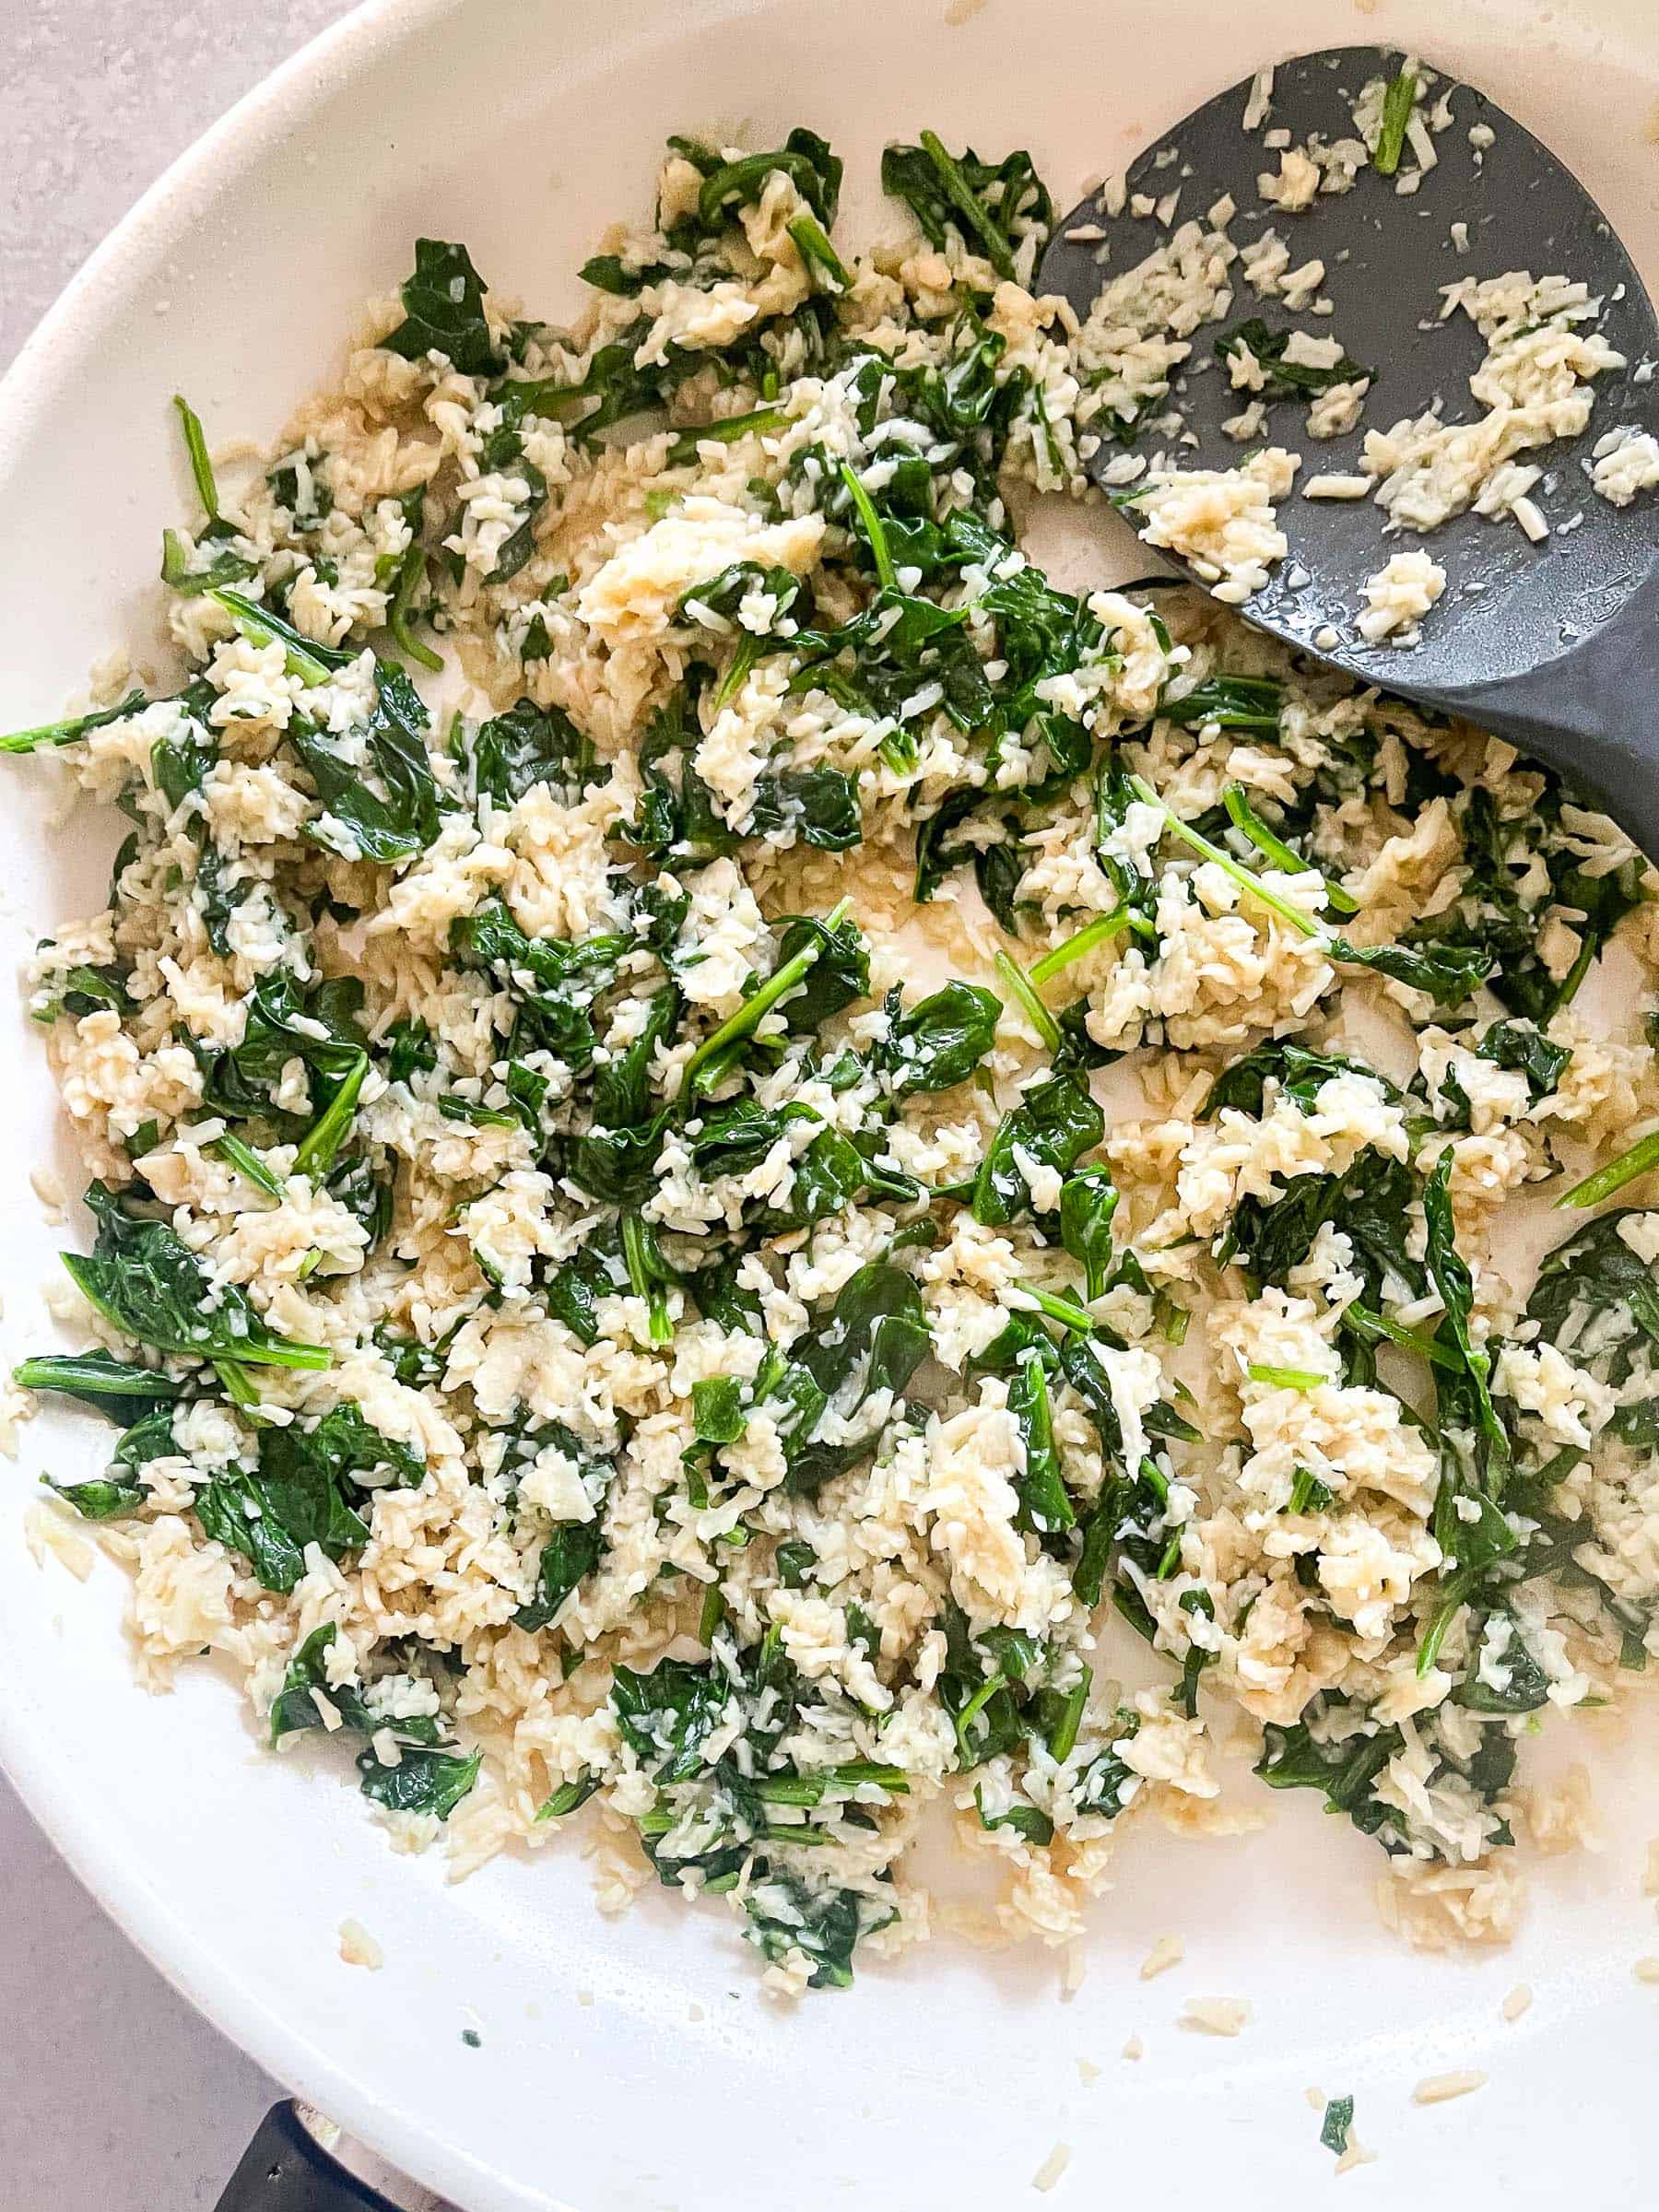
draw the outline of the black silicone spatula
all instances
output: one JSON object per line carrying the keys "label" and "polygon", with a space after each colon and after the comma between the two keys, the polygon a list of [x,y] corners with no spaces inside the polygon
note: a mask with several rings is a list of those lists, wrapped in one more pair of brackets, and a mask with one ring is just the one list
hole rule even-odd
{"label": "black silicone spatula", "polygon": [[[1280,165],[1265,134],[1288,130],[1293,146],[1355,136],[1351,104],[1368,80],[1397,76],[1404,57],[1389,49],[1357,47],[1319,52],[1277,66],[1265,121],[1242,128],[1253,79],[1224,91],[1146,149],[1126,173],[1126,206],[1113,218],[1095,194],[1057,225],[1038,273],[1038,289],[1064,294],[1083,318],[1107,279],[1134,265],[1171,234],[1155,218],[1131,212],[1137,194],[1157,202],[1180,186],[1175,223],[1204,214],[1226,194],[1237,204],[1230,237],[1242,249],[1270,226],[1288,242],[1293,265],[1322,259],[1324,317],[1259,300],[1241,275],[1225,321],[1200,326],[1172,400],[1197,442],[1185,446],[1145,429],[1138,450],[1165,448],[1174,467],[1232,469],[1248,451],[1220,428],[1248,399],[1212,359],[1215,337],[1246,318],[1335,337],[1373,377],[1360,426],[1336,440],[1310,441],[1302,400],[1273,399],[1259,440],[1302,454],[1301,477],[1358,472],[1365,430],[1422,414],[1438,396],[1449,419],[1478,417],[1467,382],[1487,347],[1468,316],[1441,320],[1442,286],[1519,271],[1581,280],[1604,304],[1597,328],[1630,365],[1597,376],[1589,428],[1580,438],[1516,457],[1547,470],[1532,495],[1551,534],[1535,546],[1514,522],[1463,513],[1425,536],[1394,529],[1372,500],[1312,500],[1294,491],[1277,509],[1291,552],[1242,610],[1247,619],[1361,679],[1488,726],[1563,771],[1617,817],[1652,858],[1659,853],[1659,489],[1618,508],[1593,492],[1587,467],[1596,442],[1622,424],[1659,433],[1659,324],[1631,258],[1583,187],[1526,129],[1469,86],[1438,82],[1428,100],[1448,96],[1453,122],[1431,137],[1437,162],[1409,196],[1369,166],[1347,193],[1319,194],[1309,212],[1287,214],[1262,198],[1257,176]],[[1354,629],[1367,582],[1394,553],[1420,547],[1447,571],[1447,585],[1414,648],[1366,643]],[[1087,465],[1100,478],[1121,448],[1106,440]],[[1408,146],[1399,171],[1419,166]]]}

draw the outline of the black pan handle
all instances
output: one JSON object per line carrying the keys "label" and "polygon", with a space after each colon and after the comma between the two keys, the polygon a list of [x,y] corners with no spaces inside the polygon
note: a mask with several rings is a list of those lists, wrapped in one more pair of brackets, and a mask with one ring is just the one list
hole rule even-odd
{"label": "black pan handle", "polygon": [[389,2199],[347,2171],[324,2151],[300,2118],[292,2101],[283,2101],[270,2109],[218,2202],[217,2212],[397,2212]]}

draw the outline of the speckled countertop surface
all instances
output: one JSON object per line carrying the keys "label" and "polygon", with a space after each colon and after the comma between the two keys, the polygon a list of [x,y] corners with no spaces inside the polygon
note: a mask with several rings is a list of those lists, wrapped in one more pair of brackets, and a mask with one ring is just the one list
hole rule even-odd
{"label": "speckled countertop surface", "polygon": [[[190,2212],[212,2206],[276,2087],[179,1998],[89,1899],[0,1779],[0,1857],[8,1890],[5,1937],[0,1942],[0,2014],[9,2025],[0,2061],[0,2203],[8,2207],[62,2206],[65,2212]],[[234,10],[210,9],[200,0],[25,0],[6,21],[6,194],[0,196],[0,367],[7,365],[79,263],[172,159],[239,97],[317,31],[348,11],[342,0],[241,0]]]}

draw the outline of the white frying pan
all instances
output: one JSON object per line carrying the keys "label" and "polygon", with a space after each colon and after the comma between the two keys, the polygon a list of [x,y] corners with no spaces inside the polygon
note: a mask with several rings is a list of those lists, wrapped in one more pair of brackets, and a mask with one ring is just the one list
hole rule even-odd
{"label": "white frying pan", "polygon": [[[1356,2095],[1358,2132],[1382,2161],[1343,2183],[1356,2202],[1559,2205],[1567,2182],[1588,2202],[1646,2202],[1655,1993],[1635,1983],[1631,1963],[1659,1942],[1638,1874],[1659,1809],[1640,1725],[1622,1746],[1589,1745],[1610,1839],[1605,1854],[1542,1867],[1524,1935],[1509,1954],[1414,1958],[1374,1922],[1374,1848],[1304,1804],[1271,1801],[1272,1829],[1238,1843],[1175,1842],[1149,1825],[1126,1841],[1117,1890],[1098,1912],[1083,1988],[1064,2003],[1052,1955],[982,1956],[945,1942],[785,2012],[765,2000],[724,1917],[652,1894],[619,1923],[597,1916],[577,1841],[446,1887],[441,1864],[392,1857],[347,1778],[322,1762],[262,1758],[231,1687],[201,1670],[159,1700],[134,1686],[121,1629],[122,1576],[101,1561],[85,1583],[29,1559],[21,1524],[35,1475],[94,1471],[92,1431],[66,1412],[36,1422],[0,1483],[0,1753],[15,1783],[92,1889],[185,1993],[265,2065],[395,2165],[473,2212],[563,2205],[579,2212],[830,2212],[849,2205],[990,2212],[1018,2205],[1056,2141],[1072,2147],[1057,2205],[1144,2195],[1251,2212],[1330,2185],[1305,2088]],[[382,0],[292,62],[182,161],[90,263],[6,380],[0,420],[0,725],[46,720],[103,650],[153,639],[157,533],[185,496],[167,395],[182,388],[218,437],[268,434],[331,363],[360,298],[397,282],[418,231],[465,240],[492,281],[553,315],[575,306],[575,268],[605,223],[647,208],[655,152],[676,128],[773,142],[797,120],[826,133],[848,161],[848,235],[880,214],[874,179],[881,140],[927,125],[987,150],[1029,144],[1062,206],[1202,98],[1273,56],[1344,39],[1393,40],[1481,83],[1576,169],[1653,278],[1659,270],[1659,21],[1653,0]],[[0,1096],[0,1277],[6,1359],[51,1340],[39,1293],[60,1241],[28,1187],[36,1162],[75,1178],[36,1035],[6,999],[7,1080]],[[44,927],[97,900],[114,831],[87,816],[55,833],[27,771],[6,783],[0,912],[7,972]],[[273,2212],[363,2202],[270,2150],[237,2201]],[[1177,2032],[1188,1996],[1248,1996],[1254,2017],[1235,2042]],[[1466,2065],[1490,2076],[1479,2094],[1432,2111],[1410,2103],[1419,2076]],[[378,1973],[340,1963],[337,1929],[353,1917],[384,1949]],[[1184,1937],[1184,1966],[1145,1984],[1136,1965],[1161,1932]],[[1500,2005],[1524,1979],[1535,2002],[1512,2026]],[[1119,526],[1101,516],[1094,564],[1115,559]]]}

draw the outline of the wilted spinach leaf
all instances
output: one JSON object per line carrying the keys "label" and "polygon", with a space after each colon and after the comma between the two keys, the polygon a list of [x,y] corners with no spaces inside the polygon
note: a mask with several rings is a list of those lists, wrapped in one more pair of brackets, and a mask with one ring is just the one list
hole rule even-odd
{"label": "wilted spinach leaf", "polygon": [[181,1382],[155,1370],[120,1360],[106,1351],[95,1349],[74,1355],[41,1355],[25,1361],[13,1370],[13,1380],[21,1387],[67,1395],[91,1407],[124,1427],[135,1423],[156,1405],[179,1399],[185,1386]]}
{"label": "wilted spinach leaf", "polygon": [[1482,1039],[1478,1049],[1479,1056],[1504,1069],[1524,1073],[1533,1102],[1553,1092],[1571,1058],[1571,1048],[1552,1042],[1532,1024],[1516,1020],[1495,1023]]}
{"label": "wilted spinach leaf", "polygon": [[941,1091],[967,1079],[992,1049],[1002,1007],[994,991],[953,980],[907,1010],[895,989],[886,1001],[891,1025],[873,1057],[877,1065],[888,1073],[893,1096]]}
{"label": "wilted spinach leaf", "polygon": [[1323,1084],[1343,1074],[1359,1075],[1380,1084],[1385,1097],[1397,1099],[1398,1091],[1366,1063],[1340,1053],[1314,1052],[1287,1040],[1268,1040],[1228,1065],[1217,1077],[1198,1112],[1199,1120],[1210,1119],[1226,1108],[1259,1118],[1264,1111],[1266,1082],[1271,1078],[1303,1113],[1311,1112]]}
{"label": "wilted spinach leaf", "polygon": [[815,1031],[832,1017],[869,994],[869,947],[855,922],[849,918],[836,920],[832,924],[815,916],[785,916],[779,925],[778,967],[784,968],[809,946],[817,948],[814,962],[780,1008],[793,1032]]}
{"label": "wilted spinach leaf", "polygon": [[414,361],[432,351],[444,355],[462,374],[476,376],[496,373],[504,366],[491,337],[483,306],[485,287],[465,246],[424,238],[417,240],[415,270],[400,289],[406,320],[380,342],[384,349]]}
{"label": "wilted spinach leaf", "polygon": [[1109,1168],[1102,1164],[1084,1170],[1066,1180],[1062,1188],[1060,1207],[1062,1241],[1068,1254],[1086,1269],[1085,1295],[1091,1301],[1106,1290],[1112,1262],[1112,1225],[1119,1197]]}
{"label": "wilted spinach leaf", "polygon": [[[412,856],[434,841],[440,826],[437,792],[426,744],[427,711],[407,675],[393,664],[380,660],[375,666],[376,704],[366,724],[341,736],[314,723],[295,719],[287,734],[314,783],[325,814],[308,826],[308,833],[332,852],[386,864]],[[359,760],[366,747],[366,768]]]}
{"label": "wilted spinach leaf", "polygon": [[[1643,1217],[1639,1209],[1618,1209],[1587,1222],[1544,1258],[1526,1312],[1544,1337],[1575,1363],[1594,1368],[1624,1398],[1612,1421],[1613,1431],[1639,1448],[1659,1448],[1659,1289],[1653,1268],[1620,1234],[1621,1223]],[[1638,1398],[1630,1386],[1634,1376],[1644,1378],[1653,1373],[1655,1386],[1649,1395]]]}
{"label": "wilted spinach leaf", "polygon": [[539,782],[563,799],[571,800],[595,778],[595,755],[591,742],[560,709],[541,707],[526,697],[506,712],[457,736],[455,746],[475,797],[491,799],[500,809],[510,808]]}
{"label": "wilted spinach leaf", "polygon": [[1029,1087],[1015,1108],[1002,1121],[977,1174],[971,1207],[975,1219],[988,1226],[1003,1226],[1034,1206],[1030,1186],[1015,1154],[1023,1151],[1035,1164],[1054,1169],[1064,1177],[1080,1155],[1100,1142],[1104,1130],[1104,1117],[1085,1086],[1073,1077],[1062,1076]]}
{"label": "wilted spinach leaf", "polygon": [[1008,1384],[1006,1406],[1016,1420],[1022,1446],[1023,1466],[1014,1480],[1020,1505],[1017,1524],[1035,1531],[1041,1538],[1073,1527],[1077,1515],[1065,1485],[1062,1457],[1055,1441],[1047,1378],[1041,1357],[1030,1357],[1019,1361]]}
{"label": "wilted spinach leaf", "polygon": [[1408,1166],[1368,1148],[1339,1175],[1313,1174],[1292,1177],[1283,1195],[1272,1201],[1248,1196],[1234,1210],[1224,1248],[1227,1255],[1241,1258],[1261,1284],[1283,1287],[1288,1274],[1305,1259],[1322,1226],[1328,1221],[1341,1230],[1352,1243],[1372,1307],[1389,1279],[1416,1290],[1424,1285],[1423,1268],[1407,1252],[1408,1210],[1417,1192]]}
{"label": "wilted spinach leaf", "polygon": [[344,1725],[371,1734],[377,1724],[356,1684],[330,1684],[325,1655],[336,1640],[335,1623],[326,1620],[305,1638],[291,1656],[281,1688],[271,1708],[268,1736],[273,1747],[288,1735],[325,1725],[313,1693],[320,1693],[338,1713]]}
{"label": "wilted spinach leaf", "polygon": [[76,1484],[61,1484],[44,1477],[49,1488],[73,1507],[82,1518],[96,1522],[127,1517],[137,1512],[147,1493],[138,1484],[120,1479],[98,1478]]}
{"label": "wilted spinach leaf", "polygon": [[422,1479],[425,1465],[408,1448],[387,1439],[366,1421],[356,1403],[344,1402],[309,1429],[297,1422],[260,1431],[258,1470],[253,1476],[234,1469],[214,1477],[197,1492],[194,1508],[206,1534],[248,1557],[261,1583],[271,1590],[290,1591],[305,1571],[304,1551],[313,1542],[335,1561],[367,1541],[368,1529],[354,1504],[370,1476],[406,1487]]}
{"label": "wilted spinach leaf", "polygon": [[1227,364],[1245,347],[1268,374],[1261,391],[1267,397],[1293,394],[1313,396],[1329,391],[1333,385],[1366,379],[1371,373],[1344,354],[1331,366],[1319,366],[1285,358],[1292,331],[1271,332],[1259,316],[1244,320],[1215,338],[1217,360]]}
{"label": "wilted spinach leaf", "polygon": [[855,783],[848,774],[830,766],[764,774],[757,780],[748,835],[774,838],[788,830],[807,846],[833,852],[846,851],[863,841],[862,813]]}
{"label": "wilted spinach leaf", "polygon": [[205,1105],[233,1121],[266,1120],[286,1135],[299,1135],[308,1117],[276,1107],[276,1096],[289,1063],[298,1059],[310,1072],[310,1108],[314,1114],[328,1106],[362,1059],[366,1040],[358,1021],[363,999],[362,983],[355,977],[327,979],[303,985],[285,968],[257,979],[249,1001],[241,1042],[213,1056],[206,1065]]}
{"label": "wilted spinach leaf", "polygon": [[720,160],[706,173],[699,198],[698,219],[706,233],[715,233],[737,208],[758,203],[770,175],[779,171],[784,173],[824,226],[834,223],[843,167],[825,140],[808,129],[799,126],[790,132],[782,148],[745,155],[729,161]]}
{"label": "wilted spinach leaf", "polygon": [[[1404,1741],[1398,1727],[1384,1727],[1334,1741],[1316,1741],[1305,1720],[1287,1727],[1269,1723],[1264,1726],[1264,1753],[1254,1771],[1274,1789],[1312,1788],[1323,1794],[1329,1810],[1345,1814],[1362,1833],[1378,1836],[1391,1852],[1406,1849],[1404,1816],[1376,1798],[1372,1784]],[[1325,1705],[1341,1702],[1327,1697]]]}
{"label": "wilted spinach leaf", "polygon": [[885,1905],[868,1894],[839,1887],[812,1888],[795,1876],[768,1871],[763,1879],[750,1882],[743,1900],[748,1924],[745,1936],[773,1963],[782,1963],[797,1951],[813,1963],[807,1986],[817,1989],[850,1987],[853,1982],[852,1954],[862,1937],[897,1918],[897,1907]]}
{"label": "wilted spinach leaf", "polygon": [[64,1254],[65,1266],[91,1304],[121,1332],[160,1351],[200,1359],[306,1369],[327,1368],[333,1356],[324,1348],[292,1342],[271,1332],[240,1287],[227,1284],[212,1290],[195,1258],[165,1221],[130,1213],[116,1194],[95,1180],[85,1197],[100,1226],[92,1255]]}
{"label": "wilted spinach leaf", "polygon": [[899,1396],[932,1345],[920,1295],[913,1279],[890,1263],[875,1262],[859,1270],[840,1290],[827,1317],[814,1321],[806,1335],[794,1347],[788,1363],[775,1353],[756,1380],[754,1395],[778,1421],[788,1467],[787,1486],[794,1494],[810,1494],[854,1464],[869,1448],[869,1440],[850,1443],[816,1442],[812,1433],[832,1398],[843,1418],[850,1418],[878,1391]]}
{"label": "wilted spinach leaf", "polygon": [[1495,958],[1487,947],[1442,942],[1401,943],[1359,947],[1341,935],[1329,939],[1330,958],[1346,965],[1364,967],[1427,994],[1438,1006],[1460,1005],[1492,971]]}
{"label": "wilted spinach leaf", "polygon": [[475,1785],[481,1764],[482,1752],[464,1756],[456,1752],[414,1747],[403,1748],[396,1765],[383,1763],[372,1749],[365,1749],[357,1759],[362,1794],[393,1812],[431,1816],[443,1822]]}
{"label": "wilted spinach leaf", "polygon": [[724,1713],[732,1687],[717,1666],[662,1659],[649,1674],[620,1665],[614,1668],[611,1701],[620,1733],[660,1784],[688,1780],[701,1770],[700,1747]]}
{"label": "wilted spinach leaf", "polygon": [[452,924],[451,948],[466,965],[487,970],[518,1002],[525,1042],[546,1048],[579,1070],[590,1065],[598,1041],[590,1011],[594,998],[614,982],[618,966],[635,943],[630,934],[602,934],[576,943],[547,937],[529,938],[501,902],[493,901]]}
{"label": "wilted spinach leaf", "polygon": [[592,1093],[592,1110],[594,1122],[606,1127],[626,1127],[646,1121],[651,1110],[653,1065],[658,1048],[674,1036],[681,1004],[677,987],[669,983],[650,995],[644,1002],[644,1018],[632,1041],[595,1069]]}
{"label": "wilted spinach leaf", "polygon": [[1010,279],[1016,275],[1012,234],[1016,226],[1037,234],[1041,248],[1053,221],[1053,203],[1026,151],[1012,152],[998,165],[982,159],[969,147],[959,158],[950,155],[934,132],[924,131],[918,145],[892,144],[884,148],[880,173],[884,192],[909,204],[929,242],[942,249],[951,229],[957,230],[968,245],[989,260],[999,276]]}
{"label": "wilted spinach leaf", "polygon": [[535,1596],[513,1616],[515,1626],[531,1632],[549,1625],[567,1597],[598,1564],[604,1551],[604,1539],[598,1519],[588,1522],[562,1524],[544,1546],[539,1559]]}

